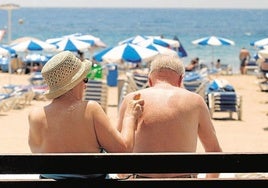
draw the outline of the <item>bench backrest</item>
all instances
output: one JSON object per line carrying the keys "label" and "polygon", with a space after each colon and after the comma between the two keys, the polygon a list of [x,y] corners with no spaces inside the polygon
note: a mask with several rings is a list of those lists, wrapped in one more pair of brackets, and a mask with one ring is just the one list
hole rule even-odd
{"label": "bench backrest", "polygon": [[[203,153],[199,154],[195,153],[140,153],[136,154],[130,153],[105,153],[99,154],[77,153],[72,153],[68,154],[9,154],[0,156],[0,174],[21,174],[60,173],[97,174],[95,173],[187,173],[210,173],[214,172],[225,173],[247,173],[268,172],[268,153]],[[79,181],[74,184],[67,184],[63,182],[52,182],[38,180],[18,181],[6,181],[0,180],[0,187],[18,187],[23,184],[28,186],[41,187],[46,186],[57,187],[65,185],[81,187],[85,187],[105,186],[110,187],[114,186],[119,187],[130,187],[134,186],[145,187],[151,187],[155,185],[162,186],[177,187],[180,185],[183,187],[197,187],[204,186],[208,187],[231,186],[236,186],[240,187],[248,185],[259,187],[268,186],[268,179],[248,178],[250,179],[164,179],[122,180],[109,180],[100,182],[86,181]]]}

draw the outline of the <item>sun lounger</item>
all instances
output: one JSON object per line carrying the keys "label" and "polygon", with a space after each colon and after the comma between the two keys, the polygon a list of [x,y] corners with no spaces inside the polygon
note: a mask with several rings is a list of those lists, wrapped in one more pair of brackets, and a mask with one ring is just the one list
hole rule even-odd
{"label": "sun lounger", "polygon": [[46,83],[45,82],[44,78],[42,76],[41,72],[34,72],[30,78],[29,81],[31,85],[32,90],[34,94],[34,97],[32,97],[36,100],[47,100],[45,96],[44,95],[45,92],[47,91],[48,87]]}
{"label": "sun lounger", "polygon": [[118,103],[119,101],[118,105],[119,103],[118,107],[120,107],[120,105],[124,98],[129,92],[130,94],[131,89],[128,82],[126,81],[125,81],[120,91],[119,92],[119,98]]}
{"label": "sun lounger", "polygon": [[268,90],[268,71],[263,71],[261,72],[262,78],[260,79],[263,79],[259,82],[259,86],[261,90],[262,91],[267,92]]}
{"label": "sun lounger", "polygon": [[229,64],[221,64],[219,69],[217,70],[219,71],[221,75],[232,75],[233,73],[232,66]]}
{"label": "sun lounger", "polygon": [[19,99],[18,102],[18,108],[21,108],[27,106],[25,105],[30,105],[32,101],[34,98],[35,94],[31,86],[29,85],[25,86],[21,86],[16,90],[17,98]]}
{"label": "sun lounger", "polygon": [[261,91],[266,92],[268,91],[268,81],[261,81],[260,83],[259,81],[259,86],[261,90]]}
{"label": "sun lounger", "polygon": [[120,85],[122,85],[119,89],[119,94],[118,99],[119,107],[123,99],[128,93],[132,92],[149,87],[148,82],[148,78],[147,74],[140,74],[135,71],[129,71],[127,72],[126,73],[126,78],[125,80],[121,80],[122,84]]}
{"label": "sun lounger", "polygon": [[205,96],[205,91],[206,87],[209,82],[209,81],[206,74],[204,74],[201,72],[196,71],[192,71],[190,72],[186,72],[185,76],[183,80],[183,84],[186,89],[190,91],[194,92],[200,95],[204,98]]}
{"label": "sun lounger", "polygon": [[229,114],[229,118],[232,119],[232,115],[235,111],[237,114],[237,119],[240,120],[242,119],[242,97],[237,94],[234,89],[227,81],[223,80],[219,80],[215,79],[207,87],[205,99],[209,108],[211,115],[212,119],[214,117],[214,113],[217,112],[228,112]]}
{"label": "sun lounger", "polygon": [[36,72],[32,73],[32,76],[30,77],[29,82],[33,85],[44,85],[45,83],[44,78],[42,76],[41,72]]}
{"label": "sun lounger", "polygon": [[14,107],[16,103],[16,98],[13,97],[8,94],[5,94],[1,93],[0,96],[0,113],[2,112],[6,112],[14,108]]}
{"label": "sun lounger", "polygon": [[14,101],[13,101],[11,109],[20,109],[25,107],[25,105],[30,105],[34,97],[34,93],[30,85],[17,85],[7,84],[9,85],[4,85],[3,88],[9,96],[13,98]]}
{"label": "sun lounger", "polygon": [[43,85],[32,85],[31,88],[32,86],[32,90],[34,93],[34,99],[36,100],[40,100],[44,101],[47,100],[44,94],[47,90],[48,88],[49,87],[45,84]]}
{"label": "sun lounger", "polygon": [[147,86],[148,88],[148,75],[146,74],[141,74],[137,72],[129,71],[127,72],[126,73],[127,79],[129,86],[129,91],[135,91],[146,88]]}
{"label": "sun lounger", "polygon": [[102,107],[105,112],[106,112],[107,106],[107,100],[108,88],[106,84],[107,83],[102,80],[89,80],[87,84],[86,85],[86,89],[84,95],[84,100],[88,101],[91,100],[98,102]]}
{"label": "sun lounger", "polygon": [[245,69],[245,73],[248,74],[257,74],[259,71],[259,65],[255,62],[257,61],[250,61],[246,64]]}

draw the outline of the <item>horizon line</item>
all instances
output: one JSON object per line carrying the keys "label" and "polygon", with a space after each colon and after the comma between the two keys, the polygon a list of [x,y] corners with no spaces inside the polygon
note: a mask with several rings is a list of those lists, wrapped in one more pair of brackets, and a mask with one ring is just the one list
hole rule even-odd
{"label": "horizon line", "polygon": [[248,10],[267,10],[268,8],[256,7],[149,7],[145,6],[137,7],[124,7],[120,6],[110,7],[112,6],[102,7],[97,6],[93,7],[89,6],[91,7],[77,6],[41,6],[20,6],[19,4],[19,8],[85,8],[83,9],[90,8],[108,9],[114,9],[112,8],[119,9],[223,9],[236,10],[238,9],[243,10],[241,9]]}

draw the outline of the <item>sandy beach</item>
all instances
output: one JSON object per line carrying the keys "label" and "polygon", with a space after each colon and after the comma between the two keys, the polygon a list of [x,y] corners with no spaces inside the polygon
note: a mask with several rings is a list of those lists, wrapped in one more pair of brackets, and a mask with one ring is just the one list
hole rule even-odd
{"label": "sandy beach", "polygon": [[[215,113],[213,121],[220,142],[224,152],[268,152],[268,93],[261,91],[258,85],[259,79],[254,75],[217,75],[210,78],[226,79],[231,85],[233,85],[237,93],[242,96],[242,121],[237,120],[237,114],[233,113],[233,119],[228,119],[229,113]],[[0,112],[0,153],[29,153],[30,151],[27,143],[28,129],[28,123],[27,116],[30,110],[38,106],[42,106],[48,103],[50,101],[39,101],[33,100],[30,105],[25,106],[23,109],[18,109],[5,112]],[[108,104],[107,113],[110,118],[112,123],[116,123],[117,119],[117,87],[109,87]],[[29,84],[28,80],[31,75],[11,75],[7,73],[0,73],[0,87],[6,84]],[[204,152],[200,143],[198,145],[198,152]]]}

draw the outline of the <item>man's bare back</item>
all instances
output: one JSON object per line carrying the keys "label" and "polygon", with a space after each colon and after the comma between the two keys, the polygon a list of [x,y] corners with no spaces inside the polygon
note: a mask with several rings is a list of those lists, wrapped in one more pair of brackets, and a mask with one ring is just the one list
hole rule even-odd
{"label": "man's bare back", "polygon": [[[155,59],[151,64],[149,78],[149,88],[143,89],[137,91],[144,100],[144,111],[142,116],[139,121],[137,130],[135,134],[135,143],[133,152],[195,152],[197,147],[197,140],[200,139],[206,152],[220,152],[222,151],[219,145],[207,105],[202,97],[181,87],[184,71],[182,61],[181,63],[177,57],[160,56],[159,59]],[[127,95],[121,104],[119,114],[120,114],[118,128],[120,131],[123,116],[127,103],[133,96],[137,92],[134,92]],[[142,174],[142,176],[153,177],[175,177],[183,175],[181,174]],[[215,174],[209,177],[216,177],[219,175]]]}
{"label": "man's bare back", "polygon": [[[191,152],[196,150],[198,124],[199,114],[201,109],[196,108],[196,103],[201,103],[200,97],[193,93],[189,94],[187,90],[163,84],[159,84],[158,86],[153,87],[140,91],[142,97],[146,102],[144,108],[144,112],[136,133],[136,139],[134,148],[134,152],[176,152],[178,151]],[[172,139],[172,142],[167,141]],[[154,93],[160,93],[157,95]]]}

